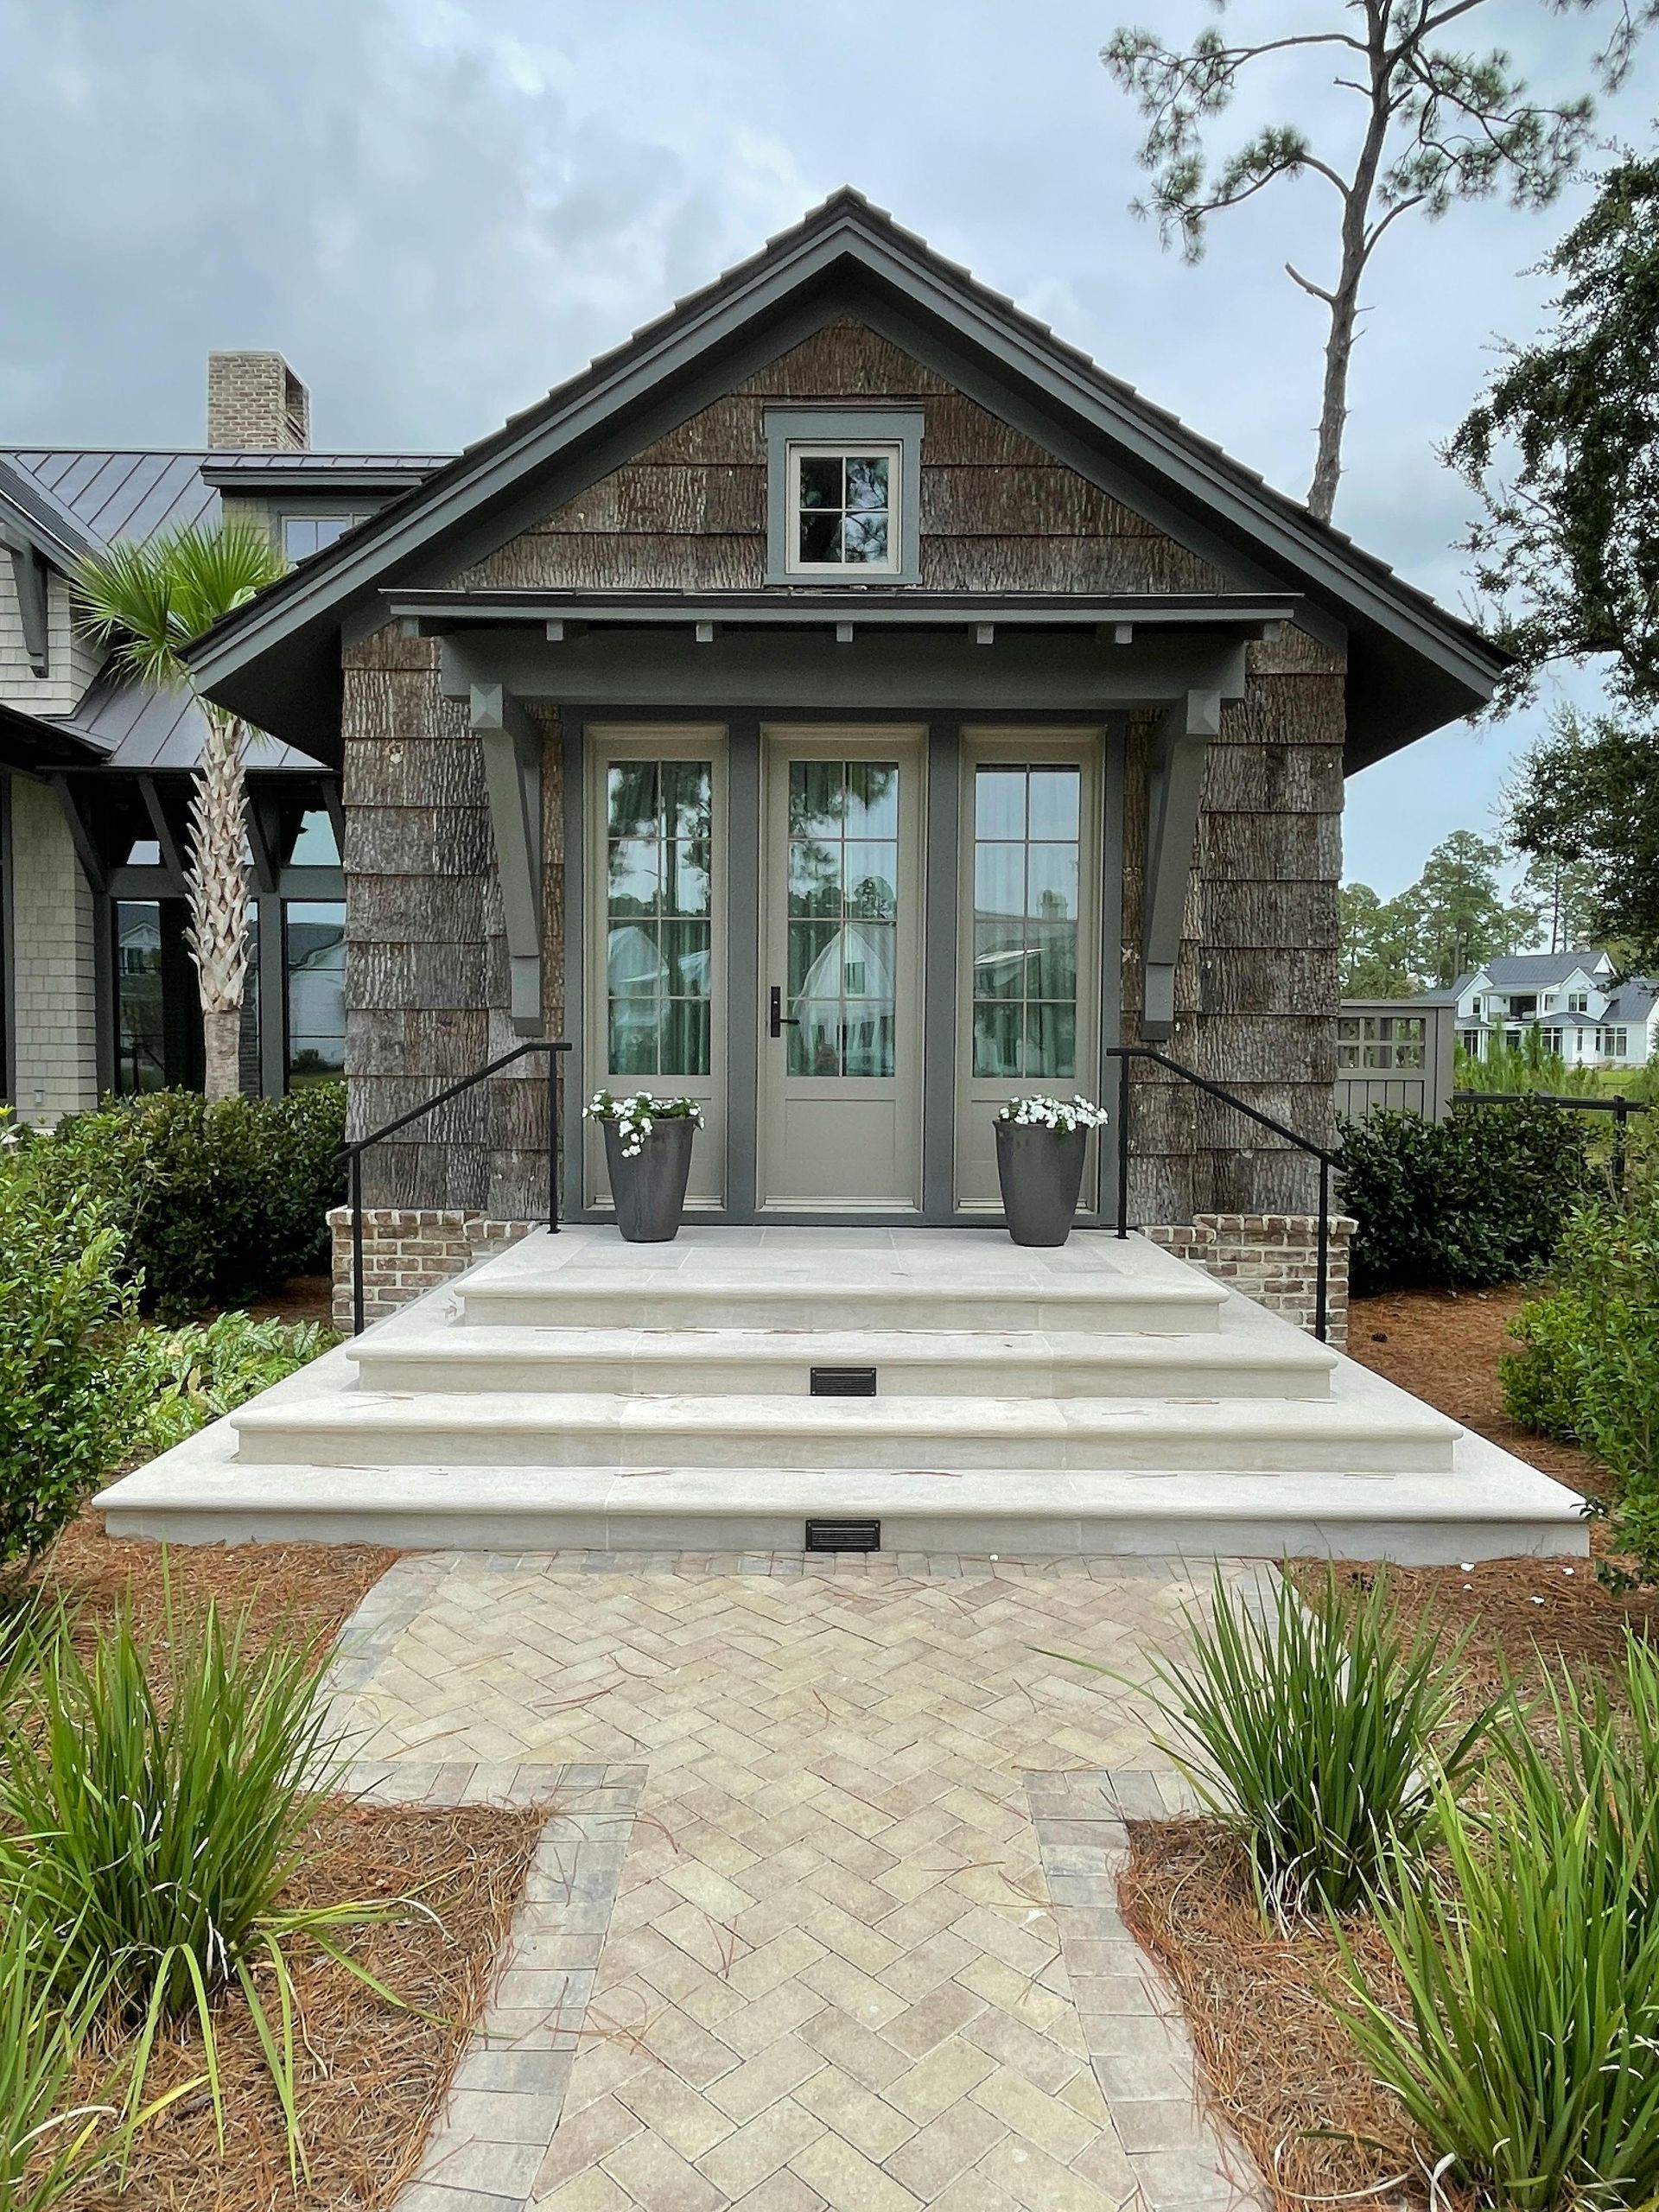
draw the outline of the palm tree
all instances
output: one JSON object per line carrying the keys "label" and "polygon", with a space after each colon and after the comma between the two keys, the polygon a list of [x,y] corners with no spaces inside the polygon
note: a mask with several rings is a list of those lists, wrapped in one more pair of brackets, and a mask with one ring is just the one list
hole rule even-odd
{"label": "palm tree", "polygon": [[[114,664],[146,686],[166,689],[194,688],[182,654],[189,641],[285,573],[284,559],[267,531],[247,521],[217,527],[181,526],[143,543],[121,543],[83,559],[73,579],[73,601],[78,625],[96,641],[111,648]],[[205,1092],[209,1100],[235,1095],[239,1089],[239,1033],[246,973],[245,749],[249,729],[240,718],[198,694],[207,726],[189,809],[185,890],[190,914],[186,936],[197,970],[204,1032]]]}

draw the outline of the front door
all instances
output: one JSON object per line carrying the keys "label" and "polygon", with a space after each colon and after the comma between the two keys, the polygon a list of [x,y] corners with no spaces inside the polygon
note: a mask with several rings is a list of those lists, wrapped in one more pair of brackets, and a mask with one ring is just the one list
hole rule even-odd
{"label": "front door", "polygon": [[922,1058],[921,950],[924,728],[861,725],[850,728],[767,726],[763,729],[759,1199],[762,1208],[919,1212],[921,1198]]}

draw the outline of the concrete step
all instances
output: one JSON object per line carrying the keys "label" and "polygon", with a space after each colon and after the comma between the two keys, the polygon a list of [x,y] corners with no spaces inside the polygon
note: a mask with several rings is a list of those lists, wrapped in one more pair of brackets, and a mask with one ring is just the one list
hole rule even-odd
{"label": "concrete step", "polygon": [[1296,1474],[1236,1473],[1206,1478],[1139,1471],[1058,1473],[993,1468],[958,1476],[754,1468],[737,1478],[705,1468],[625,1471],[613,1468],[406,1467],[391,1481],[380,1469],[279,1467],[251,1478],[213,1442],[223,1424],[117,1484],[99,1500],[111,1535],[184,1542],[308,1541],[524,1553],[553,1551],[800,1553],[808,1517],[876,1518],[887,1554],[1040,1556],[1150,1554],[1390,1559],[1410,1564],[1528,1554],[1584,1555],[1586,1531],[1572,1494],[1474,1434],[1459,1436],[1447,1475],[1363,1475],[1323,1468]]}
{"label": "concrete step", "polygon": [[798,1328],[714,1329],[539,1328],[503,1325],[372,1333],[347,1350],[364,1389],[376,1392],[670,1394],[701,1397],[808,1395],[814,1367],[874,1368],[880,1397],[1005,1398],[1309,1399],[1327,1397],[1337,1356],[1311,1340],[1286,1331],[1237,1327],[1186,1334],[1109,1335],[1006,1331],[809,1331]]}
{"label": "concrete step", "polygon": [[456,1284],[459,1319],[467,1328],[791,1329],[836,1333],[908,1331],[1130,1334],[1207,1332],[1215,1330],[1227,1294],[1221,1286],[1175,1262],[1172,1273],[1118,1274],[1105,1268],[987,1281],[969,1268],[881,1275],[874,1270],[696,1268],[517,1269],[495,1264]]}
{"label": "concrete step", "polygon": [[955,1473],[977,1469],[1301,1471],[1324,1468],[1394,1473],[1449,1471],[1458,1425],[1397,1393],[1388,1402],[1338,1395],[1326,1400],[1000,1399],[622,1396],[592,1394],[346,1391],[327,1401],[260,1402],[232,1416],[242,1459],[251,1465],[611,1467],[617,1470],[705,1467],[733,1471],[772,1467]]}

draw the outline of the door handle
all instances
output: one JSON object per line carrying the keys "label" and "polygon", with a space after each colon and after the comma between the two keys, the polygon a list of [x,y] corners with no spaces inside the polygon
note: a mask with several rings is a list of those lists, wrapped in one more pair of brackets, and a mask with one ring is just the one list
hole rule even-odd
{"label": "door handle", "polygon": [[778,1039],[781,1035],[782,1027],[785,1026],[799,1026],[799,1018],[785,1015],[782,1011],[782,988],[774,985],[770,988],[769,1002],[769,1033],[772,1039]]}

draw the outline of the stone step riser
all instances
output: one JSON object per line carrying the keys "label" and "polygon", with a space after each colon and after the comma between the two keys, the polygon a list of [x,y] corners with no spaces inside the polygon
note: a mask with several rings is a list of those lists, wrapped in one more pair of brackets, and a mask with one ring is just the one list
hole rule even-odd
{"label": "stone step riser", "polygon": [[739,1429],[706,1420],[683,1426],[540,1427],[413,1421],[375,1426],[308,1421],[298,1416],[242,1431],[238,1460],[245,1465],[403,1468],[483,1465],[658,1471],[669,1466],[734,1471],[759,1468],[915,1473],[924,1477],[997,1468],[1035,1471],[1304,1472],[1337,1466],[1345,1474],[1451,1471],[1452,1445],[1440,1435],[1338,1429],[1281,1435],[1231,1433],[1220,1422],[1192,1434],[1153,1421],[1128,1424],[1119,1434],[1020,1433],[1005,1428],[934,1434],[912,1426],[889,1430],[817,1429],[802,1419]]}
{"label": "stone step riser", "polygon": [[461,1287],[457,1292],[463,1326],[652,1328],[779,1328],[829,1332],[859,1331],[1035,1332],[1110,1335],[1211,1333],[1217,1330],[1221,1300],[1206,1296],[1156,1298],[1140,1293],[1030,1297],[971,1293],[893,1294],[874,1287],[789,1291],[773,1287],[705,1294],[701,1291],[583,1286],[580,1289]]}
{"label": "stone step riser", "polygon": [[[357,1362],[361,1386],[377,1391],[423,1389],[448,1393],[599,1393],[621,1395],[669,1395],[715,1398],[732,1395],[810,1396],[810,1372],[816,1362],[807,1351],[792,1362],[709,1353],[658,1359],[627,1357],[594,1358],[571,1353],[505,1357],[433,1351],[415,1359],[364,1348]],[[1066,1363],[1015,1361],[988,1350],[980,1358],[933,1363],[912,1357],[877,1363],[878,1394],[882,1397],[1060,1400],[1162,1397],[1181,1401],[1245,1397],[1270,1400],[1329,1398],[1329,1370],[1293,1367],[1265,1359],[1260,1367],[1206,1363],[1201,1351],[1187,1360],[1135,1363],[1109,1357]]]}

